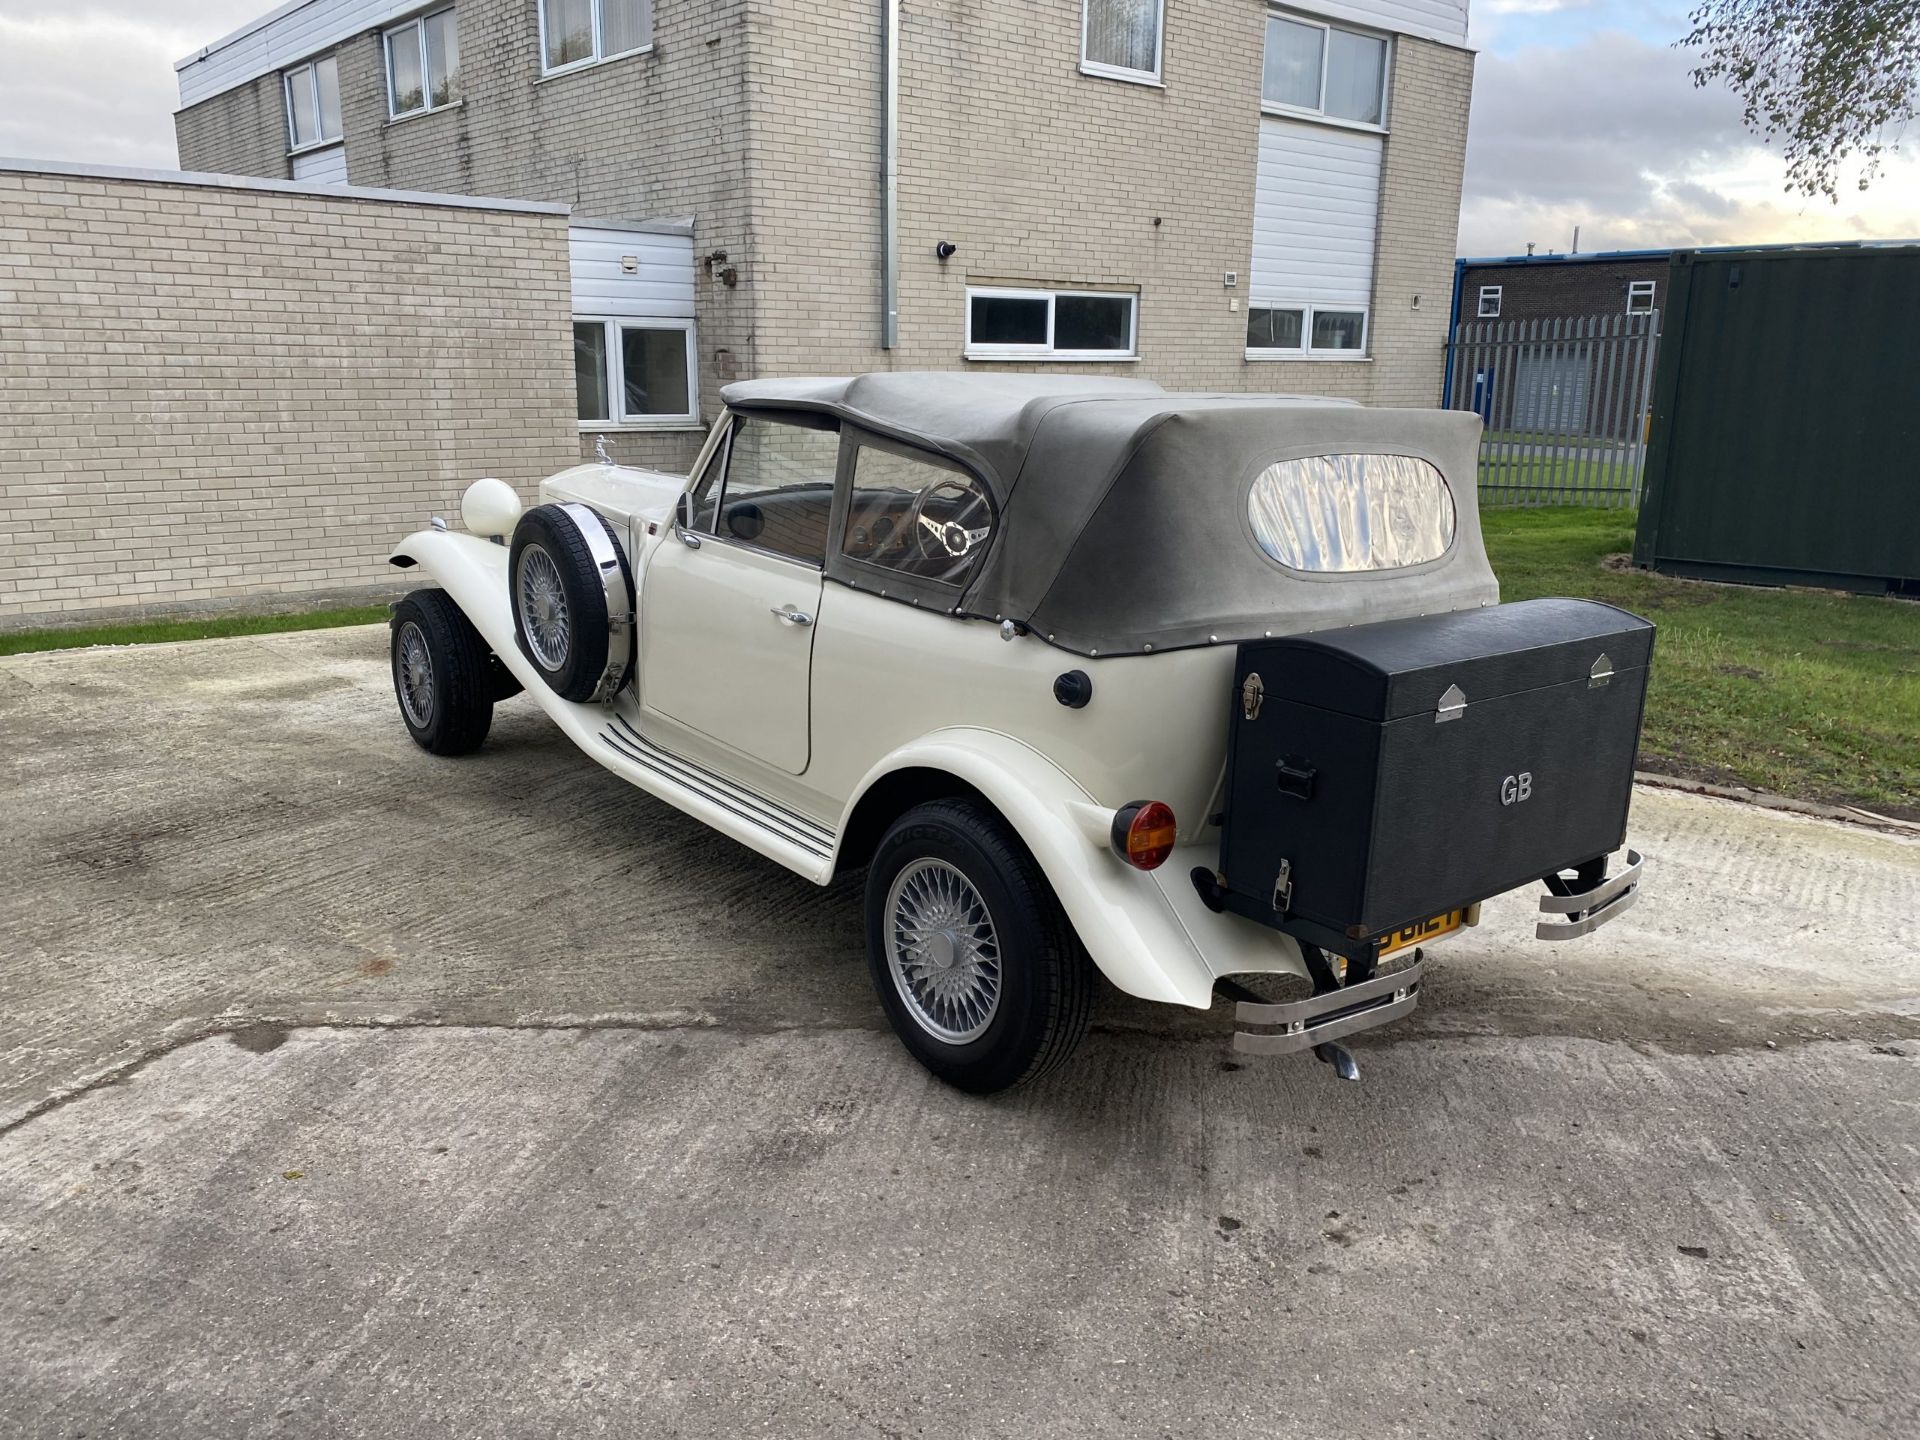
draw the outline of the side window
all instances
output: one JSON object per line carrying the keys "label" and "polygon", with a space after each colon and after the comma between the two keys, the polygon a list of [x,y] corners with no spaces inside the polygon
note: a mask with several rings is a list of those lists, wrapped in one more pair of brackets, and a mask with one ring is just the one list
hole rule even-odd
{"label": "side window", "polygon": [[288,113],[289,148],[293,150],[340,140],[342,136],[341,106],[336,58],[328,55],[284,72],[283,81]]}
{"label": "side window", "polygon": [[965,472],[864,445],[857,451],[842,553],[851,559],[885,567],[914,577],[958,585],[963,582],[990,540],[994,520],[992,504],[980,483]]}
{"label": "side window", "polygon": [[839,437],[837,425],[810,417],[788,421],[759,416],[737,417],[724,456],[717,454],[694,497],[691,528],[816,566],[823,565],[838,457]]}
{"label": "side window", "polygon": [[1082,70],[1086,73],[1152,83],[1159,82],[1161,67],[1161,34],[1165,0],[1083,0]]}

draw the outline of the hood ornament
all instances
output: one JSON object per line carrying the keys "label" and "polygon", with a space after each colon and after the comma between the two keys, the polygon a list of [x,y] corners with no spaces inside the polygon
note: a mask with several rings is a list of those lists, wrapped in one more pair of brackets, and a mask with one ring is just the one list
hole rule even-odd
{"label": "hood ornament", "polygon": [[618,463],[609,451],[605,434],[596,435],[594,454],[596,461],[602,465],[616,466]]}

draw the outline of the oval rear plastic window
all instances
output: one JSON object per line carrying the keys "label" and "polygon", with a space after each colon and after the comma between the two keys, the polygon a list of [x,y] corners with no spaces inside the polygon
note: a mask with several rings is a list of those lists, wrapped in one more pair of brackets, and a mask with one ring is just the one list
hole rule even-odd
{"label": "oval rear plastic window", "polygon": [[1450,490],[1437,468],[1421,458],[1399,455],[1341,454],[1282,461],[1270,465],[1257,476],[1249,493],[1248,512],[1252,532],[1263,551],[1277,563],[1305,572],[1335,573],[1400,569],[1434,560],[1447,553],[1456,532],[1456,514]]}

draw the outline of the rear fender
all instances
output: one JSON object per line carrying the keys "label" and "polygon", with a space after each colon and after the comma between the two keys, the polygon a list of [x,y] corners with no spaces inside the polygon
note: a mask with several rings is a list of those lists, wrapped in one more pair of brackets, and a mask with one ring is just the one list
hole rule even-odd
{"label": "rear fender", "polygon": [[1114,811],[1095,802],[1074,780],[1027,744],[996,731],[959,727],[934,732],[895,751],[863,778],[838,827],[843,841],[861,798],[889,775],[908,769],[941,771],[984,795],[1019,836],[1040,866],[1094,963],[1117,988],[1145,999],[1207,1009],[1217,975],[1251,973],[1306,974],[1296,942],[1276,930],[1206,908],[1188,877],[1194,865],[1216,866],[1217,844],[1182,845],[1160,869],[1142,873],[1115,856],[1108,839]]}

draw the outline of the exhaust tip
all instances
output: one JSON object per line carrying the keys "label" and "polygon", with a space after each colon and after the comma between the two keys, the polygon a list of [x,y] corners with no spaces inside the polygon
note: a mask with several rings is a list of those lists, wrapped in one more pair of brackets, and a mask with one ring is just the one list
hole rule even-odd
{"label": "exhaust tip", "polygon": [[1340,1080],[1358,1082],[1360,1074],[1356,1061],[1344,1047],[1334,1042],[1324,1042],[1314,1047],[1314,1053],[1317,1058],[1331,1065]]}

